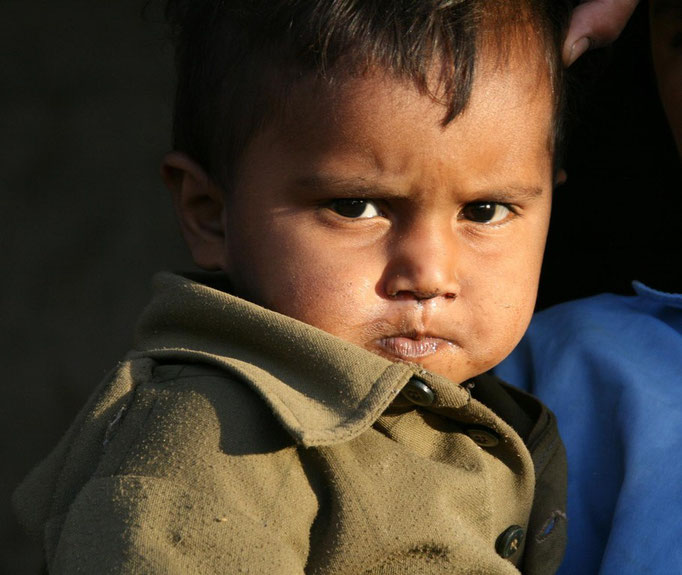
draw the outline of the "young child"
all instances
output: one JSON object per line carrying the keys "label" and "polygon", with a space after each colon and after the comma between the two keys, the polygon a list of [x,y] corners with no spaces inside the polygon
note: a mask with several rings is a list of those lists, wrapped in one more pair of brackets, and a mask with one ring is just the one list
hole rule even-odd
{"label": "young child", "polygon": [[133,349],[95,393],[58,447],[15,493],[15,507],[26,525],[43,538],[49,571],[57,573],[531,573],[554,573],[562,557],[565,534],[565,461],[552,415],[535,399],[484,373],[503,359],[522,336],[532,313],[549,217],[562,103],[561,39],[570,7],[551,0],[198,1],[167,4],[176,35],[179,79],[175,118],[175,150],[164,159],[162,174],[173,195],[185,239],[198,266],[218,274],[158,276],[155,297],[141,318]]}

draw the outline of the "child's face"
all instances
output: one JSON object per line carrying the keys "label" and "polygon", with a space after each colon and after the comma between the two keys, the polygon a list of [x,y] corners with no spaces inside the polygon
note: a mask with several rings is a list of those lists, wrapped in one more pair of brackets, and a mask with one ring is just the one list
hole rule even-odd
{"label": "child's face", "polygon": [[223,210],[224,241],[219,265],[228,273],[237,295],[317,327],[390,359],[418,363],[459,383],[494,366],[510,352],[525,331],[533,310],[550,212],[552,180],[551,134],[552,100],[548,81],[526,62],[512,61],[510,67],[497,72],[481,69],[466,112],[443,128],[444,107],[408,84],[378,73],[337,83],[333,89],[297,90],[288,119],[256,136],[244,153],[235,187],[228,193]]}

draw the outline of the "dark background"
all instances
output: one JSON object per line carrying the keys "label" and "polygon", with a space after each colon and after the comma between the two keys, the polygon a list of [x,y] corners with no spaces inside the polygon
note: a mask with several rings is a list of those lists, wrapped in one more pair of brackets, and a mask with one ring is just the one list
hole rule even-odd
{"label": "dark background", "polygon": [[[172,98],[172,58],[158,8],[141,17],[142,0],[100,0],[68,1],[0,0],[0,237],[1,359],[5,374],[0,405],[0,573],[27,574],[39,571],[40,557],[14,524],[9,508],[8,495],[28,470],[52,448],[94,386],[129,347],[135,318],[149,297],[149,280],[156,270],[190,268],[190,261],[177,231],[170,203],[158,177],[158,164],[169,145]],[[570,179],[555,195],[555,213],[539,300],[540,307],[604,291],[630,293],[630,280],[638,278],[664,290],[682,290],[679,279],[682,207],[680,163],[657,100],[649,65],[645,11],[641,8],[615,50],[581,61],[576,71],[582,79],[574,87],[573,133],[566,166]]]}
{"label": "dark background", "polygon": [[159,161],[168,148],[173,90],[172,59],[159,11],[152,8],[145,21],[141,16],[142,0],[14,0],[0,0],[0,267],[2,391],[0,413],[0,574],[36,574],[41,559],[20,533],[10,515],[9,495],[24,474],[53,447],[93,387],[128,349],[136,316],[150,295],[150,277],[159,269],[188,268],[190,261],[178,233],[168,198],[158,176]]}
{"label": "dark background", "polygon": [[559,302],[602,292],[631,293],[631,280],[637,279],[664,291],[682,291],[682,165],[658,98],[650,60],[647,3],[643,1],[613,49],[594,52],[578,61],[573,72],[569,145],[566,161],[567,183],[555,192],[552,220],[538,302],[540,308]]}

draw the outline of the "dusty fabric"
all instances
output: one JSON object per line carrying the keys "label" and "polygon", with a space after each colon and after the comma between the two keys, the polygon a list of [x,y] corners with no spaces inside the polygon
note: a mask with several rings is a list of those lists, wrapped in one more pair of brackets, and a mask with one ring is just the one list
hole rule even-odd
{"label": "dusty fabric", "polygon": [[[157,294],[139,322],[135,347],[103,383],[53,453],[27,479],[15,493],[14,504],[24,525],[43,539],[50,573],[263,573],[354,574],[453,573],[470,574],[554,573],[562,556],[565,539],[565,460],[552,415],[536,400],[485,375],[462,387],[413,365],[392,362],[307,325],[180,276],[164,274],[157,278]],[[419,406],[400,392],[416,382],[427,386],[436,398],[430,406]],[[525,538],[514,542],[508,559],[499,554],[510,528],[524,530]]]}

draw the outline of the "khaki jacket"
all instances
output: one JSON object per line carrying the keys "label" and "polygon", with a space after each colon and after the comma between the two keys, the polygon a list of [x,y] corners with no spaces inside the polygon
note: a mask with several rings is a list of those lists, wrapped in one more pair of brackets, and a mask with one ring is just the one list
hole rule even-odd
{"label": "khaki jacket", "polygon": [[48,568],[52,573],[275,574],[474,574],[553,573],[560,562],[565,541],[565,458],[552,415],[536,400],[485,375],[462,387],[413,365],[392,362],[307,325],[182,277],[164,274],[157,278],[157,294],[141,318],[134,349],[99,387],[54,452],[20,485],[13,502],[23,524],[43,538]]}

